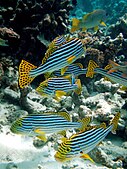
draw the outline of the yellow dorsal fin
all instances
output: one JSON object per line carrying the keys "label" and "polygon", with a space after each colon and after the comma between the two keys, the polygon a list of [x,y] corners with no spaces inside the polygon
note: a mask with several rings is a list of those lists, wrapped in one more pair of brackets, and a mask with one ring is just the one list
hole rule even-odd
{"label": "yellow dorsal fin", "polygon": [[106,65],[104,69],[107,70],[111,69],[112,67],[111,63],[110,65],[109,63],[107,66]]}
{"label": "yellow dorsal fin", "polygon": [[23,88],[29,85],[33,80],[36,76],[34,77],[30,77],[29,73],[30,71],[31,70],[37,68],[37,66],[35,66],[32,64],[24,60],[22,60],[19,66],[19,84],[20,88]]}
{"label": "yellow dorsal fin", "polygon": [[54,76],[51,74],[54,74],[50,72],[46,72],[44,75],[45,79],[47,80],[47,79],[51,77],[49,76]]}
{"label": "yellow dorsal fin", "polygon": [[74,92],[79,95],[80,93],[81,95],[82,88],[80,79],[76,79],[75,85],[76,83],[78,88],[74,91]]}
{"label": "yellow dorsal fin", "polygon": [[84,21],[85,20],[87,20],[87,18],[92,14],[90,13],[86,14],[83,16]]}
{"label": "yellow dorsal fin", "polygon": [[94,69],[98,67],[100,67],[92,60],[90,60],[88,66],[88,71],[87,69],[86,77],[94,78],[93,77],[94,73]]}
{"label": "yellow dorsal fin", "polygon": [[69,113],[65,112],[58,112],[57,114],[61,116],[68,121],[72,121],[71,120]]}
{"label": "yellow dorsal fin", "polygon": [[106,129],[106,124],[104,122],[100,124],[97,128],[102,128]]}
{"label": "yellow dorsal fin", "polygon": [[87,117],[83,118],[84,119],[77,121],[80,122],[82,125],[80,129],[81,131],[85,129],[91,121],[91,117]]}
{"label": "yellow dorsal fin", "polygon": [[83,65],[80,63],[75,63],[75,65],[76,65],[82,69],[83,69]]}
{"label": "yellow dorsal fin", "polygon": [[47,50],[45,55],[43,59],[42,60],[42,64],[46,63],[47,60],[54,51],[56,51],[56,50],[58,47],[52,44],[52,46],[50,46],[48,50]]}
{"label": "yellow dorsal fin", "polygon": [[111,121],[110,125],[113,125],[112,132],[114,135],[116,132],[116,128],[117,130],[118,123],[120,116],[120,112],[118,112],[115,116],[113,120]]}

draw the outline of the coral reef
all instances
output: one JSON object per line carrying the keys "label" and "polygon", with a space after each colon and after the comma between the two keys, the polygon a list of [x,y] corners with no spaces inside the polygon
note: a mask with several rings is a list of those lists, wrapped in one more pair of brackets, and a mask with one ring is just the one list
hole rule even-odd
{"label": "coral reef", "polygon": [[[6,34],[8,35],[13,34],[13,36],[9,42],[9,44],[11,47],[11,56],[16,58],[19,62],[22,58],[27,58],[25,59],[30,60],[40,64],[45,52],[46,48],[45,44],[41,43],[38,37],[40,36],[49,41],[53,40],[56,36],[63,34],[65,34],[68,30],[67,25],[68,27],[69,22],[68,17],[69,19],[69,12],[71,8],[72,10],[72,5],[70,4],[70,0],[55,0],[47,1],[49,0],[44,0],[43,3],[39,0],[35,1],[35,0],[30,1],[28,0],[23,0],[11,1],[7,2],[3,0],[1,2],[0,17],[1,15],[1,29],[2,29],[6,30]],[[18,35],[18,42],[15,40],[14,35],[17,37]],[[3,52],[5,53],[10,54],[10,49],[7,53],[5,49]],[[10,40],[10,36],[9,35],[9,40]],[[5,35],[4,38],[6,39]]]}

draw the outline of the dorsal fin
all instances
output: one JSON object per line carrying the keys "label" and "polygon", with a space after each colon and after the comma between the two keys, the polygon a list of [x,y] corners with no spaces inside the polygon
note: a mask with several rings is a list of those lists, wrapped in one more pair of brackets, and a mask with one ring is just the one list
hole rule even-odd
{"label": "dorsal fin", "polygon": [[110,124],[111,125],[113,125],[112,132],[114,135],[116,132],[116,128],[117,130],[118,123],[120,116],[120,112],[118,112],[113,119]]}
{"label": "dorsal fin", "polygon": [[74,63],[74,65],[76,65],[82,69],[83,69],[83,65],[80,63]]}
{"label": "dorsal fin", "polygon": [[77,121],[81,123],[81,128],[79,128],[82,132],[82,130],[86,130],[85,129],[91,121],[91,117],[86,117],[81,120],[79,120]]}
{"label": "dorsal fin", "polygon": [[67,120],[67,121],[71,121],[70,115],[66,112],[58,112],[57,114],[61,116]]}
{"label": "dorsal fin", "polygon": [[54,114],[62,117],[68,121],[71,121],[70,115],[66,112],[48,112],[43,114],[52,114],[53,115]]}
{"label": "dorsal fin", "polygon": [[104,69],[107,70],[111,69],[112,67],[111,63],[110,65],[109,63],[107,66],[106,65]]}
{"label": "dorsal fin", "polygon": [[84,21],[85,20],[92,14],[90,13],[86,14],[83,16]]}

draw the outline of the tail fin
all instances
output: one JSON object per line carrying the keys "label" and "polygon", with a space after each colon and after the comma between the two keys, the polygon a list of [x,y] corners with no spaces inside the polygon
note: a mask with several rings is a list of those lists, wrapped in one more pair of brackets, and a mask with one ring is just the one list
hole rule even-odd
{"label": "tail fin", "polygon": [[37,67],[30,63],[24,60],[22,60],[19,66],[19,84],[20,88],[24,88],[24,87],[29,85],[33,80],[35,77],[30,77],[29,74],[30,70],[37,68]]}
{"label": "tail fin", "polygon": [[93,77],[94,73],[94,69],[98,67],[100,67],[92,60],[90,60],[88,66],[88,71],[87,69],[86,77],[94,78]]}
{"label": "tail fin", "polygon": [[116,130],[118,125],[118,123],[120,116],[120,112],[118,112],[115,116],[113,120],[111,121],[110,125],[113,125],[112,132],[114,134],[116,134]]}

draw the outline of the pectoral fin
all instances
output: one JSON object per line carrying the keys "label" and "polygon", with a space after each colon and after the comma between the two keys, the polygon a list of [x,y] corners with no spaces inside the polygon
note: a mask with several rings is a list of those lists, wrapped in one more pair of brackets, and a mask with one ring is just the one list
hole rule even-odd
{"label": "pectoral fin", "polygon": [[72,56],[67,59],[68,64],[71,64],[74,60],[76,56]]}
{"label": "pectoral fin", "polygon": [[80,93],[81,95],[82,88],[80,79],[76,79],[75,85],[76,84],[77,84],[77,88],[74,92],[79,95]]}
{"label": "pectoral fin", "polygon": [[36,129],[33,131],[39,135],[37,137],[43,141],[46,142],[47,140],[45,134],[45,132],[44,132],[39,129]]}
{"label": "pectoral fin", "polygon": [[100,23],[102,26],[106,26],[105,22],[101,21]]}
{"label": "pectoral fin", "polygon": [[91,157],[87,154],[85,154],[81,152],[81,154],[80,158],[87,159],[94,163],[94,162]]}
{"label": "pectoral fin", "polygon": [[87,28],[85,27],[81,29],[83,30],[81,31],[86,32]]}

